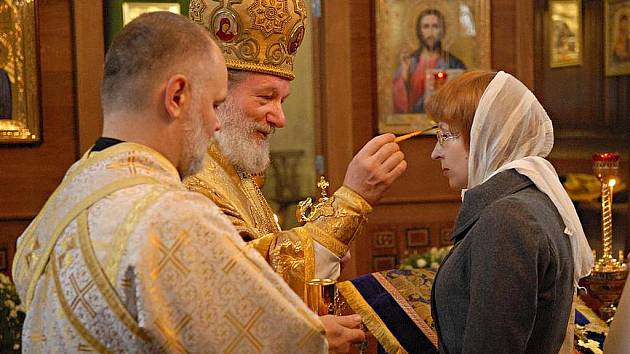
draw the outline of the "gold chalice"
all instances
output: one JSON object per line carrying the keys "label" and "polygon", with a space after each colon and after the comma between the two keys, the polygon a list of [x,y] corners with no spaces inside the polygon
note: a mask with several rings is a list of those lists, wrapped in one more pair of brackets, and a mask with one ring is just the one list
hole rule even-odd
{"label": "gold chalice", "polygon": [[306,283],[306,302],[310,309],[320,316],[331,314],[335,314],[335,301],[338,296],[337,294],[336,281],[329,279],[312,279]]}

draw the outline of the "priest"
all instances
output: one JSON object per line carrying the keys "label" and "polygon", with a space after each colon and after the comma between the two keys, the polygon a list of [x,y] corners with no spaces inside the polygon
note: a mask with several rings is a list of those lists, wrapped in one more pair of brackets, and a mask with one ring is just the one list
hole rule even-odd
{"label": "priest", "polygon": [[[361,232],[374,205],[388,188],[406,170],[406,162],[392,134],[377,136],[366,144],[351,161],[342,186],[320,207],[328,212],[319,214],[303,226],[289,230],[281,230],[270,207],[252,177],[263,172],[269,164],[269,138],[275,129],[284,127],[286,122],[282,104],[290,93],[290,81],[294,79],[293,63],[306,29],[307,10],[303,1],[286,1],[266,2],[251,0],[233,2],[201,0],[190,0],[189,16],[212,34],[222,50],[228,67],[228,94],[225,103],[218,109],[218,118],[223,128],[216,135],[216,142],[209,147],[205,166],[201,172],[185,181],[188,188],[203,194],[216,203],[237,229],[244,240],[263,255],[275,271],[280,274],[296,293],[303,297],[305,281],[314,278],[337,278],[340,273],[340,260],[347,254],[350,242]],[[229,38],[215,35],[222,25],[235,35]]]}

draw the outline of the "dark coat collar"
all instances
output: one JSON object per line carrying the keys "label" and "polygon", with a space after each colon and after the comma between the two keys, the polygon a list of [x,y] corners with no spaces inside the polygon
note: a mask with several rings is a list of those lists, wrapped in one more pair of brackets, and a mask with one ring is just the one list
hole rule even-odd
{"label": "dark coat collar", "polygon": [[512,194],[533,184],[529,178],[521,174],[512,169],[498,173],[487,181],[467,191],[461,208],[456,219],[452,239],[456,242],[464,238],[468,229],[475,223],[484,209],[495,201]]}

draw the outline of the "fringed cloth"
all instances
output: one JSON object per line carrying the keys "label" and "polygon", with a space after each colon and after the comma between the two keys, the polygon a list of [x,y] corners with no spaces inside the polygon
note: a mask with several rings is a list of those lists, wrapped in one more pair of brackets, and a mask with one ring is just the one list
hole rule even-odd
{"label": "fringed cloth", "polygon": [[[354,312],[362,316],[364,323],[379,343],[379,352],[385,351],[389,354],[424,353],[437,353],[438,342],[431,314],[431,292],[435,271],[428,269],[401,270],[395,269],[365,275],[352,280],[338,283],[339,291]],[[603,343],[608,332],[608,325],[604,322],[578,298],[575,304],[575,353],[602,354]]]}
{"label": "fringed cloth", "polygon": [[435,271],[426,269],[401,270],[396,269],[364,275],[353,280],[338,283],[338,288],[349,306],[357,313],[361,315],[366,326],[386,352],[390,354],[415,353],[437,353],[437,335],[434,328],[431,313],[431,292]]}

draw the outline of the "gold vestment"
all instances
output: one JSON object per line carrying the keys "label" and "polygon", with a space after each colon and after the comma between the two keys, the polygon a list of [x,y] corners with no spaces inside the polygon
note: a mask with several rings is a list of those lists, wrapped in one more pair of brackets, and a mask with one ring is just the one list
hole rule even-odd
{"label": "gold vestment", "polygon": [[214,202],[230,220],[245,241],[260,252],[275,271],[280,274],[295,292],[303,298],[305,280],[315,278],[316,259],[314,241],[339,258],[346,254],[350,243],[356,235],[360,233],[367,221],[367,214],[372,211],[371,206],[360,196],[348,188],[342,186],[323,206],[321,216],[303,226],[282,231],[276,222],[272,210],[254,181],[249,174],[240,171],[228,161],[215,142],[210,145],[203,171],[183,181],[189,189],[203,194]]}

